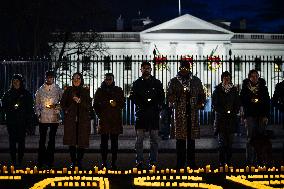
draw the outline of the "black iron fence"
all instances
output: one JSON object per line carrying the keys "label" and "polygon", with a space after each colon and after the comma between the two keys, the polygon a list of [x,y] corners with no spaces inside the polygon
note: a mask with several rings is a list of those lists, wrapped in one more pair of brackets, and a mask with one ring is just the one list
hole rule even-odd
{"label": "black iron fence", "polygon": [[[153,66],[152,74],[156,76],[163,84],[165,92],[169,81],[177,74],[180,62],[185,61],[190,64],[192,73],[200,78],[206,91],[207,97],[206,109],[200,112],[200,121],[202,125],[212,124],[211,99],[211,95],[215,87],[220,81],[221,72],[228,70],[232,73],[233,82],[240,91],[242,82],[247,76],[249,70],[254,69],[258,70],[261,77],[265,79],[270,93],[270,97],[272,97],[276,84],[283,80],[283,57],[267,56],[226,56],[222,57],[210,56],[144,56],[134,55],[132,56],[69,56],[63,57],[61,61],[56,61],[44,58],[40,59],[18,60],[2,60],[0,66],[0,94],[2,95],[9,88],[12,75],[16,73],[24,75],[26,87],[33,93],[41,86],[44,81],[44,71],[51,69],[55,70],[57,74],[56,82],[63,88],[71,84],[71,78],[72,74],[78,71],[83,73],[86,87],[90,88],[90,94],[92,98],[96,90],[101,84],[104,78],[104,73],[112,72],[115,76],[115,84],[123,88],[126,99],[125,107],[123,111],[123,118],[124,124],[134,124],[134,117],[135,107],[128,98],[130,91],[132,82],[141,76],[140,69],[140,64],[144,61],[150,61]],[[271,107],[271,124],[279,124],[281,121],[280,113],[275,109]]]}

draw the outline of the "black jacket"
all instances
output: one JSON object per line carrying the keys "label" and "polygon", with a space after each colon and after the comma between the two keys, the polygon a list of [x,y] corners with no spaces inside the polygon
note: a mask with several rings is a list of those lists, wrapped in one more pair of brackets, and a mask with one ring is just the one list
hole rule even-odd
{"label": "black jacket", "polygon": [[5,93],[2,99],[2,103],[4,111],[6,115],[6,121],[8,126],[13,125],[19,127],[25,127],[30,126],[32,119],[32,115],[34,114],[33,107],[33,98],[31,94],[25,89],[21,89],[17,90],[12,88]]}
{"label": "black jacket", "polygon": [[284,110],[284,79],[282,82],[278,83],[277,84],[275,88],[275,89],[272,100],[273,105],[278,109],[283,112]]}
{"label": "black jacket", "polygon": [[[241,93],[240,94],[242,106],[244,107],[244,117],[265,117],[269,118],[270,112],[270,99],[268,89],[266,86],[265,80],[261,78],[259,78],[259,90],[255,93],[252,92],[249,88],[249,79],[246,79],[243,81]],[[254,99],[258,99],[256,103]]]}
{"label": "black jacket", "polygon": [[152,76],[151,75],[149,79],[144,79],[141,77],[135,81],[134,82],[133,84],[130,98],[136,106],[136,126],[135,124],[136,129],[144,129],[148,130],[153,129],[159,129],[159,115],[160,109],[162,105],[164,102],[165,97],[163,88],[162,84],[159,80]]}
{"label": "black jacket", "polygon": [[[225,130],[225,129],[232,133],[235,129],[237,114],[239,111],[240,103],[240,99],[239,94],[236,87],[234,86],[232,87],[230,91],[226,93],[223,89],[222,84],[220,84],[216,86],[212,96],[212,108],[215,112],[215,120],[214,125],[217,130],[217,131],[221,132]],[[230,111],[230,113],[227,112]]]}

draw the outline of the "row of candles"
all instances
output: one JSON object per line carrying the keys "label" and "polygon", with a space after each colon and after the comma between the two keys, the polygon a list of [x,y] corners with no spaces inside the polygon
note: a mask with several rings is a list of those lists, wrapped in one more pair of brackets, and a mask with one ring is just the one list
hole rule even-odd
{"label": "row of candles", "polygon": [[[24,170],[16,170],[14,166],[10,166],[10,170],[9,171],[7,166],[3,166],[2,169],[2,173],[5,174],[11,173],[30,174],[85,174],[107,174],[105,173],[112,174],[148,174],[146,173],[153,174],[155,173],[160,174],[170,174],[170,173],[174,174],[178,173],[183,174],[187,172],[188,173],[211,173],[211,167],[210,165],[206,165],[205,169],[203,168],[199,168],[194,170],[189,167],[188,166],[186,170],[184,169],[177,170],[173,169],[165,168],[167,169],[156,170],[156,166],[153,165],[150,170],[138,170],[136,167],[131,170],[120,171],[108,170],[106,168],[100,169],[96,166],[95,165],[94,170],[84,171],[80,170],[77,166],[73,171],[66,169],[68,168],[63,168],[61,172],[61,170],[45,170],[39,171],[37,167],[36,166],[32,169],[28,167]],[[226,165],[218,168],[213,171],[214,173],[233,172],[239,173],[246,172],[277,172],[280,170],[278,169],[274,167],[270,168],[262,167],[246,166],[245,169],[233,169],[235,168],[230,166]],[[281,166],[280,171],[284,173],[284,166]],[[1,168],[0,170],[0,175],[1,173]]]}
{"label": "row of candles", "polygon": [[[64,176],[66,177],[61,177],[47,178],[35,184],[30,188],[33,189],[42,189],[49,185],[53,187],[56,187],[56,185],[62,187],[71,187],[88,186],[97,187],[99,184],[99,188],[104,189],[109,189],[109,182],[108,178],[98,177],[89,177],[81,176],[83,177],[77,176],[68,176],[70,177]],[[97,183],[98,181],[98,185]]]}
{"label": "row of candles", "polygon": [[238,183],[247,187],[254,188],[269,189],[273,189],[273,187],[259,183],[260,182],[255,182],[247,180],[240,176],[226,176],[226,179]]}

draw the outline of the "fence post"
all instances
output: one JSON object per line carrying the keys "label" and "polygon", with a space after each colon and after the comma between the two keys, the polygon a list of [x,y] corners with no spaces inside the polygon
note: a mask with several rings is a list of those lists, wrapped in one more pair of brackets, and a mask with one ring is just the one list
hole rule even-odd
{"label": "fence post", "polygon": [[231,59],[232,52],[230,48],[229,53],[229,71],[232,75],[232,57]]}

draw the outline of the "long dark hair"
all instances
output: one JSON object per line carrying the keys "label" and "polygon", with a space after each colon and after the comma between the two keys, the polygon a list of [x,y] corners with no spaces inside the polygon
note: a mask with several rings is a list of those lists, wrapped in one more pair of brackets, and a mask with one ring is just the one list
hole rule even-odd
{"label": "long dark hair", "polygon": [[19,87],[20,90],[24,89],[24,80],[22,75],[20,74],[14,74],[11,80],[10,89],[15,89],[13,85],[13,81],[17,79],[18,80],[20,81],[20,89]]}
{"label": "long dark hair", "polygon": [[[80,72],[77,72],[73,74],[72,77],[72,81],[75,75],[79,75],[80,79],[81,77],[81,82],[79,86],[80,87],[82,87],[84,85],[84,81],[83,76]],[[72,86],[75,87],[73,84],[73,80],[72,82]]]}

